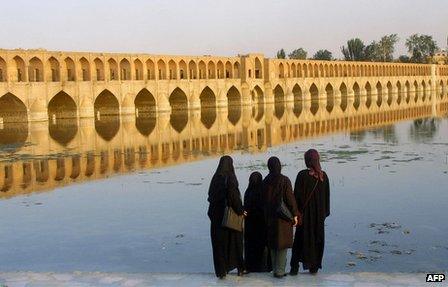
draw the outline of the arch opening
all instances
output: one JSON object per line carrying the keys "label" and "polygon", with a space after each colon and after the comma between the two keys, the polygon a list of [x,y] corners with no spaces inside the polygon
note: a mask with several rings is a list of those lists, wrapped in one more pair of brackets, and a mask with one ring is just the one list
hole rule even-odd
{"label": "arch opening", "polygon": [[313,83],[310,88],[309,90],[311,98],[311,105],[310,110],[313,115],[316,115],[319,109],[319,92],[317,86]]}
{"label": "arch opening", "polygon": [[341,106],[340,104],[341,110],[345,112],[348,106],[348,94],[347,85],[346,87],[345,83],[342,83],[339,89],[340,94],[341,98]]}
{"label": "arch opening", "polygon": [[327,100],[326,109],[329,113],[331,113],[334,107],[334,92],[333,88],[331,84],[327,84],[326,89],[325,87],[326,96]]}
{"label": "arch opening", "polygon": [[293,112],[298,118],[301,114],[303,109],[303,99],[302,90],[298,84],[296,84],[293,88],[293,90],[292,90],[294,101]]}

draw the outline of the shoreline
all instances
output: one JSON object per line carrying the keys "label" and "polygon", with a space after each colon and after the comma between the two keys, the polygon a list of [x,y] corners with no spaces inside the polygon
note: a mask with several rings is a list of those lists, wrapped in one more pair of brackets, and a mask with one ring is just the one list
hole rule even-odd
{"label": "shoreline", "polygon": [[[95,272],[81,272],[77,271],[65,273],[41,272],[0,272],[0,287],[39,286],[116,286],[136,287],[143,286],[274,286],[387,286],[422,286],[426,285],[426,273],[390,273],[368,272],[333,273],[320,273],[313,275],[303,272],[296,276],[287,276],[282,279],[273,278],[271,273],[251,273],[243,277],[239,277],[234,273],[229,274],[224,280],[220,280],[211,273],[117,273]],[[438,283],[431,283],[431,286],[448,286],[448,281]]]}

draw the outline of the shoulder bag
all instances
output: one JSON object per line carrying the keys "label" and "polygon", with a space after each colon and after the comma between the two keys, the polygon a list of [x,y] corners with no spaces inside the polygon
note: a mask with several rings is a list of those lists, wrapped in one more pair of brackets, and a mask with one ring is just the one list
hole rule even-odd
{"label": "shoulder bag", "polygon": [[244,216],[242,215],[238,215],[229,204],[228,199],[228,192],[229,192],[227,184],[227,177],[225,180],[225,184],[227,191],[225,202],[226,208],[225,206],[224,214],[222,222],[222,227],[225,227],[231,229],[235,231],[242,232],[244,228]]}

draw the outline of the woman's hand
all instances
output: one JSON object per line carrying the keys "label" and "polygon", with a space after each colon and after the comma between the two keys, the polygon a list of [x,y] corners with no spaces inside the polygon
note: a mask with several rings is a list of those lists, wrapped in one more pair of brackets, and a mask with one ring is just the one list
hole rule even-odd
{"label": "woman's hand", "polygon": [[293,226],[295,226],[293,227],[297,226],[298,222],[298,218],[296,215],[293,220],[294,220]]}
{"label": "woman's hand", "polygon": [[246,217],[247,215],[247,211],[243,211],[243,216]]}

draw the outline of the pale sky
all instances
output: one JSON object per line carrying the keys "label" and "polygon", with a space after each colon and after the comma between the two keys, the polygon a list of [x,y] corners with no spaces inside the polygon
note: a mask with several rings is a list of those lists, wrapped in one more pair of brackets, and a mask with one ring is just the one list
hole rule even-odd
{"label": "pale sky", "polygon": [[299,47],[306,48],[309,58],[319,49],[328,49],[337,57],[341,57],[340,47],[350,38],[359,37],[367,44],[385,34],[398,33],[400,40],[395,55],[406,53],[404,42],[407,37],[414,33],[430,34],[435,38],[441,48],[445,48],[448,31],[448,0],[287,0],[279,1],[257,0],[227,0],[223,1],[191,0],[187,1],[175,0],[21,0],[6,1],[0,5],[0,48],[44,48],[50,50],[122,52],[142,52],[156,54],[202,55],[207,54],[229,56],[251,52],[264,53],[266,57],[273,57],[278,49],[283,47],[288,52]]}

